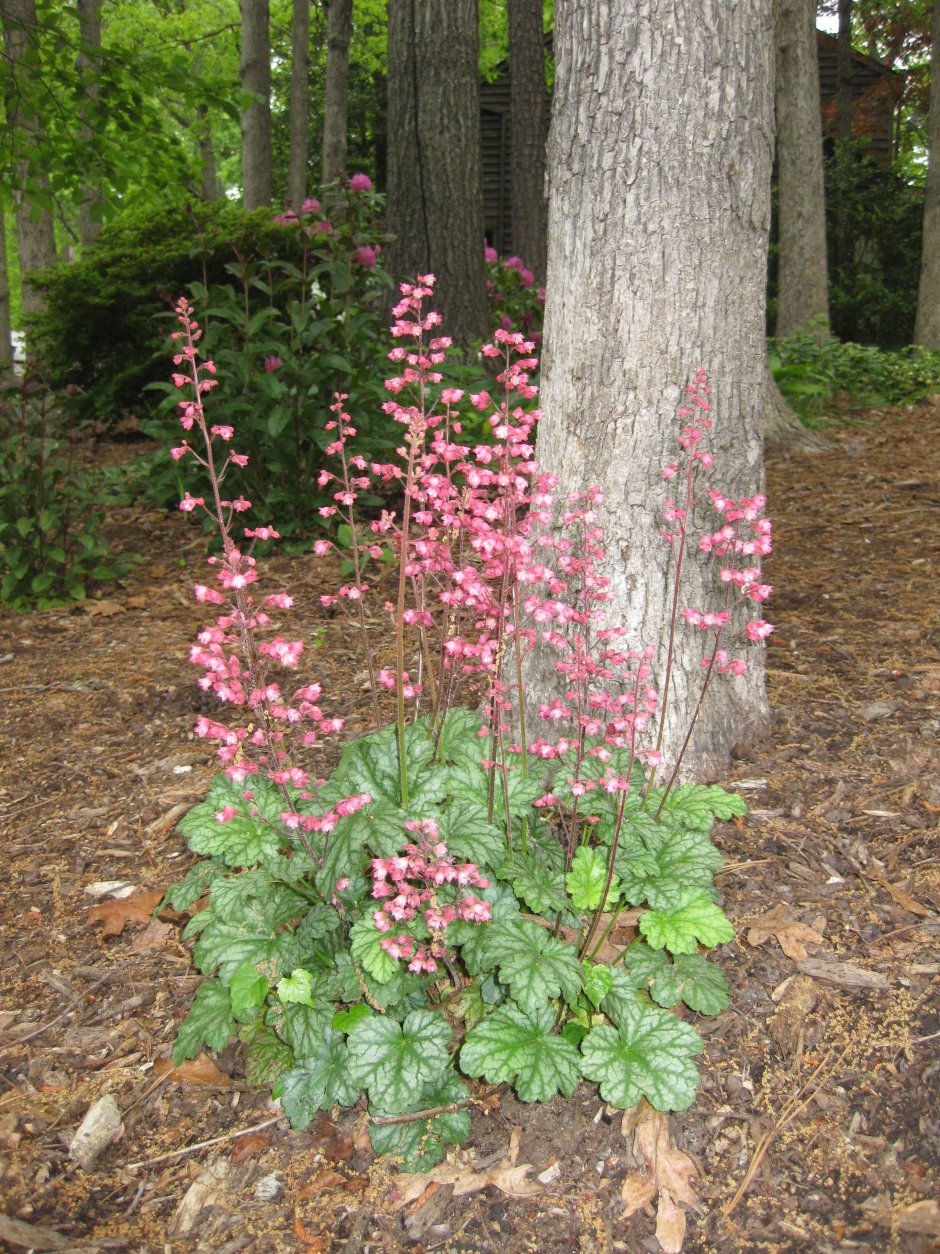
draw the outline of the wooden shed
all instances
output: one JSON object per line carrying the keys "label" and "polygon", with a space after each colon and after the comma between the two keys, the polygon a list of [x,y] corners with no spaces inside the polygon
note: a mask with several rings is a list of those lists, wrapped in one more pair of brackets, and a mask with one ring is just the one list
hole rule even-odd
{"label": "wooden shed", "polygon": [[[503,256],[512,252],[510,172],[510,76],[508,63],[504,62],[493,81],[481,83],[481,132],[485,230],[488,242]],[[893,157],[895,113],[902,86],[901,76],[878,60],[853,51],[852,93],[853,97],[853,133],[869,140],[872,156],[881,164],[889,164]],[[819,65],[823,134],[828,144],[835,131],[837,68],[837,37],[817,30],[817,49]],[[546,54],[552,55],[552,35],[545,36]]]}

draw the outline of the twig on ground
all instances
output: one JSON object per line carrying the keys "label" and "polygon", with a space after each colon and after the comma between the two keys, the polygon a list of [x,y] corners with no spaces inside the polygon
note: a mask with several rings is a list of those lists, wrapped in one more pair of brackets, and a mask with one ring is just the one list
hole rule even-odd
{"label": "twig on ground", "polygon": [[279,1114],[258,1124],[245,1128],[235,1130],[224,1135],[178,1149],[149,1159],[127,1164],[126,1169],[132,1171],[147,1167],[178,1158],[212,1147],[267,1128],[280,1120],[283,1116]]}
{"label": "twig on ground", "polygon": [[799,1102],[800,1092],[805,1092],[813,1082],[818,1077],[828,1068],[828,1074],[832,1073],[848,1052],[849,1045],[847,1045],[829,1067],[834,1052],[834,1048],[829,1051],[821,1061],[800,1091],[791,1098],[784,1108],[774,1126],[759,1139],[744,1177],[733,1198],[721,1211],[722,1217],[728,1218],[742,1199],[754,1178],[774,1138],[805,1109],[814,1095],[821,1087],[821,1082]]}

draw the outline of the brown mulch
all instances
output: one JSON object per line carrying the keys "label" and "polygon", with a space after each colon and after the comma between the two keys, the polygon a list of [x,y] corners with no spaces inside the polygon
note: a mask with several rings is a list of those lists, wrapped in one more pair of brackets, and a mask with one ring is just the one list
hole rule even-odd
{"label": "brown mulch", "polygon": [[[621,1184],[637,1165],[619,1122],[585,1083],[570,1100],[526,1108],[504,1091],[481,1099],[462,1160],[479,1170],[529,1164],[539,1192],[518,1198],[490,1187],[457,1198],[446,1183],[399,1207],[400,1179],[370,1154],[360,1111],[322,1118],[304,1133],[291,1131],[265,1093],[246,1087],[238,1049],[176,1073],[164,1061],[198,981],[176,919],[147,922],[153,901],[191,862],[174,824],[203,795],[215,770],[210,749],[191,732],[202,703],[186,655],[202,618],[189,587],[202,574],[203,542],[185,519],[137,508],[118,511],[113,528],[122,545],[145,555],[135,572],[101,600],[70,611],[5,617],[0,625],[0,831],[6,866],[0,897],[4,953],[0,1026],[0,1247],[123,1251],[481,1251],[656,1250],[654,1203],[624,1221]],[[733,989],[731,1009],[701,1026],[706,1040],[701,1094],[693,1109],[669,1119],[674,1140],[701,1168],[685,1250],[928,1251],[940,1237],[940,533],[939,401],[905,411],[868,415],[832,435],[828,451],[775,458],[768,469],[777,550],[768,571],[776,589],[768,667],[774,726],[767,741],[736,761],[723,783],[744,793],[751,813],[717,833],[727,861],[718,881],[738,938],[719,953]],[[269,584],[310,594],[289,619],[293,630],[326,626],[313,665],[355,731],[364,727],[366,693],[354,643],[339,619],[321,621],[313,565],[280,558],[268,563]],[[86,1170],[70,1159],[67,1146],[92,1103],[108,1093],[116,1100],[124,1133]],[[88,891],[111,880],[154,894],[123,916],[119,899]]]}

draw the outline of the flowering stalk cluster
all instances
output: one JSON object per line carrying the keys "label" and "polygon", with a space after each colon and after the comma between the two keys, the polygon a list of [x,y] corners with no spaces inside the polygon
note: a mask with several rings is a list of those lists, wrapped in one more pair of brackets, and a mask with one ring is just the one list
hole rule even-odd
{"label": "flowering stalk cluster", "polygon": [[[214,570],[215,586],[197,583],[193,589],[198,602],[221,607],[221,614],[200,631],[189,660],[204,670],[198,685],[243,714],[236,725],[201,716],[196,721],[196,735],[219,744],[218,755],[229,778],[240,784],[260,772],[284,789],[286,808],[281,817],[288,829],[330,831],[340,817],[366,803],[370,798],[351,797],[317,818],[296,814],[286,787],[291,786],[312,797],[310,774],[292,762],[287,741],[298,739],[306,749],[315,745],[323,734],[341,732],[344,720],[326,717],[318,702],[322,690],[318,683],[303,685],[287,696],[271,673],[275,667],[293,671],[303,654],[303,642],[276,635],[267,641],[259,633],[273,623],[267,609],[288,610],[294,602],[290,594],[274,593],[257,600],[250,590],[257,582],[256,560],[251,552],[257,541],[279,538],[274,527],[244,528],[244,535],[250,542],[247,551],[234,539],[233,518],[252,508],[245,498],[226,499],[221,493],[230,466],[244,467],[247,457],[232,450],[233,427],[208,424],[202,398],[217,384],[214,362],[199,360],[198,345],[202,332],[186,299],[179,300],[176,310],[181,329],[173,334],[175,345],[173,382],[185,398],[179,403],[179,420],[187,436],[171,452],[175,460],[191,457],[206,470],[213,490],[210,502],[186,492],[179,508],[185,512],[202,509],[217,527],[222,546],[221,556],[207,559]],[[228,821],[239,812],[227,805],[217,814],[218,821]],[[196,447],[189,442],[193,435],[199,437]]]}
{"label": "flowering stalk cluster", "polygon": [[[373,898],[386,903],[372,915],[376,928],[384,934],[379,945],[391,958],[407,960],[409,971],[437,972],[437,959],[446,958],[446,935],[449,925],[458,920],[474,924],[490,921],[491,905],[474,894],[459,891],[470,886],[486,889],[490,882],[473,863],[459,864],[451,857],[434,821],[428,818],[420,822],[408,821],[403,826],[417,837],[416,843],[404,844],[402,856],[372,859]],[[402,923],[412,924],[407,929],[395,930]]]}

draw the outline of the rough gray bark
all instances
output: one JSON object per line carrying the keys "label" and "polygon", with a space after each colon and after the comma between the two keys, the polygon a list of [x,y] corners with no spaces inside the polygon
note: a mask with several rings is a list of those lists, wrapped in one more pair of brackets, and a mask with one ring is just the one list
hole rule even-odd
{"label": "rough gray bark", "polygon": [[[82,45],[76,59],[76,68],[88,101],[93,107],[99,98],[99,86],[96,66],[101,44],[100,0],[78,0],[79,28]],[[82,199],[79,212],[79,239],[83,248],[92,244],[101,231],[104,193],[101,183],[89,181],[82,185]],[[83,138],[87,143],[93,138],[91,128],[86,126],[83,130]]]}
{"label": "rough gray bark", "polygon": [[765,365],[766,399],[763,415],[763,430],[765,450],[782,451],[818,451],[827,447],[827,442],[815,432],[804,426],[794,411],[786,402],[772,374],[768,360]]}
{"label": "rough gray bark", "polygon": [[483,248],[484,232],[480,139],[478,58],[478,8],[476,0],[388,0],[388,226],[394,238],[389,248],[390,271],[396,280],[413,280],[416,274],[433,273],[437,279],[434,304],[444,317],[444,331],[464,346],[488,334]]}
{"label": "rough gray bark", "polygon": [[818,64],[816,45],[815,0],[775,0],[776,85],[775,96],[779,223],[779,269],[776,335],[785,337],[815,322],[825,327],[829,320],[824,179]]}
{"label": "rough gray bark", "polygon": [[[1,8],[5,51],[8,64],[8,87],[6,105],[6,120],[16,151],[40,148],[42,139],[41,119],[36,101],[39,86],[35,70],[26,55],[36,28],[36,8],[34,0],[5,0]],[[55,264],[57,257],[52,213],[49,208],[31,204],[32,199],[51,200],[48,177],[31,169],[28,159],[17,156],[12,191],[22,292],[22,308],[26,316],[43,308],[43,299],[30,282],[30,274]]]}
{"label": "rough gray bark", "polygon": [[198,105],[196,114],[197,143],[201,175],[200,180],[200,196],[203,201],[214,202],[222,199],[223,195],[218,176],[211,126],[209,121],[207,105]]}
{"label": "rough gray bark", "polygon": [[[766,402],[765,283],[773,129],[772,0],[637,0],[629,6],[571,0],[558,8],[555,32],[556,80],[549,150],[549,248],[539,461],[559,478],[559,494],[599,484],[606,497],[597,519],[606,530],[613,599],[609,620],[629,626],[631,647],[655,643],[660,682],[670,589],[670,551],[662,539],[663,466],[676,459],[677,407],[693,370],[704,367],[713,387],[714,430],[708,437],[717,461],[711,484],[731,496],[752,495],[762,484],[761,419]],[[767,718],[761,650],[751,649],[747,677],[716,682],[686,760],[686,774],[708,774],[725,763],[732,746],[753,736]],[[675,758],[702,680],[703,635],[680,626],[673,698],[664,723],[666,759]],[[681,603],[709,611],[722,603],[717,570],[692,555]]]}
{"label": "rough gray bark", "polygon": [[306,196],[307,188],[309,90],[310,56],[310,0],[293,0],[291,32],[291,72],[289,118],[289,158],[287,200],[290,207],[298,211]]}
{"label": "rough gray bark", "polygon": [[352,0],[330,0],[327,4],[327,56],[325,77],[322,152],[322,182],[328,183],[344,177],[347,172],[348,75],[352,21]]}
{"label": "rough gray bark", "polygon": [[925,349],[940,351],[940,0],[934,0],[932,26],[931,78],[928,130],[929,156],[925,190],[922,256],[914,343]]}
{"label": "rough gray bark", "polygon": [[511,106],[511,190],[513,251],[522,258],[540,285],[544,285],[546,276],[548,203],[545,183],[549,101],[546,87],[542,0],[509,0],[509,50]]}
{"label": "rough gray bark", "polygon": [[272,148],[270,98],[271,88],[269,18],[269,0],[241,0],[241,88],[253,97],[241,117],[243,208],[250,210],[270,206],[272,193]]}

